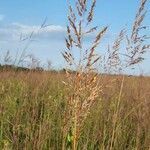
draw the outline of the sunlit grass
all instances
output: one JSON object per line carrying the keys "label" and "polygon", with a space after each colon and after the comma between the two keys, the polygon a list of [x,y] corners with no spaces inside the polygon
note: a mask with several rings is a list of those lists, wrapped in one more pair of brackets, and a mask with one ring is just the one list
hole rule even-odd
{"label": "sunlit grass", "polygon": [[[40,73],[36,72],[32,73],[21,72],[14,76],[15,72],[4,72],[0,74],[0,116],[0,149],[62,149],[62,126],[64,114],[64,108],[67,106],[64,98],[65,87],[61,81],[64,77],[64,74],[60,73]],[[122,78],[121,76],[116,76],[116,82],[110,84],[110,88],[107,88],[100,97],[97,104],[93,106],[92,112],[88,116],[85,122],[78,144],[79,149],[109,149],[112,138],[113,128],[115,132],[113,145],[114,149],[149,149],[150,133],[150,110],[149,103],[150,95],[148,89],[150,89],[150,78],[146,77],[125,77],[125,84],[123,88],[119,109],[117,105],[118,101],[118,92],[116,90],[120,89]],[[117,108],[118,111],[117,121],[114,129],[114,123]],[[66,147],[70,145],[70,141],[66,138]],[[103,82],[107,82],[108,77],[103,77]]]}

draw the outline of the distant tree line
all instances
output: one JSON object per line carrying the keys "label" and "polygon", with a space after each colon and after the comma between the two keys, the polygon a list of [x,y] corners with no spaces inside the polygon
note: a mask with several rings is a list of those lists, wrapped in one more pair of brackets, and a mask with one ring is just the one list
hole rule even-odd
{"label": "distant tree line", "polygon": [[26,67],[22,67],[13,65],[6,65],[8,64],[2,65],[0,63],[0,70],[8,70],[21,71],[32,71],[30,70],[35,71],[43,71],[45,70],[41,67],[39,67],[31,68],[31,69]]}

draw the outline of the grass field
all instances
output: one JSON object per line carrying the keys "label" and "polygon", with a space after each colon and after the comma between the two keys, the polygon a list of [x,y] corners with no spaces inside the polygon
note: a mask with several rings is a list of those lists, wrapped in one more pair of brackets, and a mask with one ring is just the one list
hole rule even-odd
{"label": "grass field", "polygon": [[[150,50],[149,37],[147,30],[147,26],[142,25],[147,11],[145,7],[149,0],[141,0],[131,28],[122,29],[111,44],[108,43],[107,48],[102,50],[107,53],[99,55],[96,52],[100,45],[104,36],[109,28],[108,26],[103,27],[93,26],[94,22],[94,12],[96,5],[96,0],[91,1],[83,0],[78,0],[73,4],[68,2],[68,15],[66,37],[64,41],[66,48],[60,52],[66,63],[62,71],[47,71],[40,67],[40,61],[35,59],[33,55],[26,55],[26,49],[24,49],[20,57],[16,57],[15,62],[8,51],[1,62],[0,67],[0,150],[91,150],[150,150],[150,77],[138,76],[128,76],[123,73],[137,67],[144,59],[145,53]],[[84,42],[90,33],[93,37],[87,47]],[[24,66],[23,62],[27,62],[29,57],[29,65],[26,69],[20,66]],[[27,40],[32,40],[33,31]],[[45,24],[42,24],[40,29],[44,28]]]}
{"label": "grass field", "polygon": [[[62,127],[65,116],[65,111],[66,103],[65,96],[66,88],[62,82],[65,80],[63,73],[33,72],[25,72],[1,71],[0,76],[0,149],[13,149],[28,149],[26,150],[35,149],[62,149],[63,137]],[[99,76],[100,84],[105,86],[103,92],[100,92],[96,104],[92,106],[92,110],[86,119],[78,141],[78,149],[110,149],[123,150],[127,149],[150,150],[150,95],[149,91],[150,87],[150,77],[125,77],[120,101],[118,105],[118,98],[123,76]],[[66,149],[70,147],[71,149],[72,138],[71,134],[68,134],[65,144]],[[112,83],[112,78],[115,79]]]}

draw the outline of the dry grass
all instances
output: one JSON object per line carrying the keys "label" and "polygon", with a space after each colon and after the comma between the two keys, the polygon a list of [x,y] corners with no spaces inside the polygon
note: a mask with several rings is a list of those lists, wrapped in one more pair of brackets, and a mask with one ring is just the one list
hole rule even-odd
{"label": "dry grass", "polygon": [[[66,50],[62,54],[68,65],[69,70],[76,69],[76,72],[73,76],[66,68],[66,76],[68,80],[64,82],[67,87],[69,92],[66,93],[67,106],[65,110],[64,124],[62,129],[64,134],[63,137],[64,138],[63,147],[66,147],[66,138],[69,137],[71,138],[71,148],[75,150],[77,149],[78,141],[81,135],[84,125],[86,119],[91,112],[94,105],[97,104],[97,101],[102,99],[101,95],[104,89],[103,84],[101,80],[99,80],[97,71],[95,66],[100,60],[104,65],[104,70],[110,73],[120,73],[129,67],[133,67],[139,63],[144,59],[143,54],[148,50],[150,45],[148,45],[145,41],[148,37],[145,35],[141,35],[140,30],[145,29],[142,25],[146,13],[145,8],[146,0],[141,0],[141,2],[137,13],[130,33],[128,33],[126,29],[121,30],[121,31],[116,39],[113,44],[112,47],[108,46],[108,57],[104,56],[98,56],[95,51],[98,46],[106,32],[108,27],[105,27],[98,32],[94,40],[88,48],[84,48],[84,39],[89,33],[92,34],[99,28],[96,26],[91,28],[91,24],[93,21],[94,11],[96,3],[96,0],[93,0],[90,7],[86,7],[90,5],[89,1],[83,0],[78,0],[74,7],[68,4],[69,11],[68,18],[67,35],[66,42]],[[108,143],[109,150],[113,148],[116,143],[116,131],[118,128],[117,123],[118,125],[120,110],[120,106],[122,99],[123,90],[125,82],[125,76],[122,77],[121,85],[119,85],[118,94],[116,97],[117,101],[113,114],[112,123],[112,133],[110,143]],[[113,80],[109,80],[109,82],[104,86],[108,87]],[[102,62],[102,57],[106,58],[104,62]],[[75,56],[78,54],[79,58]],[[121,47],[125,44],[124,48]]]}
{"label": "dry grass", "polygon": [[[66,113],[66,108],[68,105],[65,99],[65,95],[68,90],[61,81],[65,79],[65,75],[61,73],[42,73],[34,72],[30,73],[22,72],[18,73],[6,71],[0,73],[0,114],[0,149],[62,149],[63,145],[63,139],[64,133],[61,132],[63,127],[64,119]],[[120,92],[120,88],[122,83],[122,76],[103,76],[105,75],[99,77],[99,79],[103,85],[107,85],[109,80],[115,79],[115,82],[109,83],[109,87],[103,87],[103,92],[99,94],[96,105],[93,105],[90,112],[84,121],[77,144],[78,149],[143,149],[145,150],[150,148],[150,116],[150,101],[149,103],[150,96],[149,92],[150,86],[150,77],[124,77],[124,86]],[[65,149],[71,147],[72,143],[71,131],[65,142]],[[121,91],[120,97],[118,96]],[[118,102],[119,97],[120,98],[119,103]],[[67,130],[65,134],[68,134]]]}
{"label": "dry grass", "polygon": [[[97,26],[91,27],[92,25],[96,0],[92,0],[89,7],[89,1],[85,0],[78,0],[74,7],[68,3],[69,12],[68,17],[67,36],[65,40],[66,45],[66,49],[62,54],[67,63],[68,67],[65,69],[65,73],[61,72],[52,72],[29,70],[25,71],[5,70],[1,70],[0,75],[0,149],[59,149],[93,149],[108,149],[112,150],[119,149],[129,149],[150,150],[150,101],[149,103],[150,95],[149,91],[150,87],[150,78],[141,76],[139,77],[130,77],[123,75],[110,75],[102,74],[97,71],[96,64],[102,62],[103,69],[108,73],[122,73],[126,68],[135,66],[142,61],[145,53],[150,47],[147,41],[148,37],[139,31],[147,28],[142,25],[146,13],[145,8],[146,0],[141,0],[130,34],[126,29],[121,30],[113,44],[108,46],[108,51],[107,56],[97,56],[96,49],[100,43],[108,28],[106,26],[97,32],[98,28]],[[89,48],[84,48],[84,38],[89,34],[98,32]],[[30,56],[31,62],[30,67],[33,68],[39,67],[39,62],[34,57]],[[8,51],[3,62],[10,62],[11,58]],[[22,55],[19,62],[23,61],[24,55]]]}

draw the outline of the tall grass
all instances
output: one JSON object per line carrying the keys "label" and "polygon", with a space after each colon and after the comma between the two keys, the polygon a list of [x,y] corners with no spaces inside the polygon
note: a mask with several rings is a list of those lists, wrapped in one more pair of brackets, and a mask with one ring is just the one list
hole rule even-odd
{"label": "tall grass", "polygon": [[[67,106],[65,99],[67,89],[61,81],[65,79],[65,74],[60,73],[45,73],[31,72],[33,73],[5,71],[0,73],[0,114],[0,149],[62,149],[64,132],[62,134],[62,128],[64,124],[64,117],[67,117],[64,112]],[[110,83],[110,88],[104,88],[100,99],[92,108],[82,127],[82,132],[80,129],[80,136],[78,139],[77,145],[78,149],[145,149],[150,149],[150,129],[149,125],[150,121],[150,107],[149,102],[150,96],[149,92],[150,86],[150,77],[129,77],[125,76],[123,89],[120,92],[120,86],[122,82],[122,76],[99,76],[104,85],[111,78],[116,79],[116,82]],[[72,146],[72,133],[66,132],[67,136],[64,150]],[[118,95],[122,91],[121,100],[118,107]]]}
{"label": "tall grass", "polygon": [[[69,93],[70,94],[66,93],[67,106],[65,112],[65,117],[63,130],[64,136],[64,143],[66,143],[65,141],[68,136],[72,138],[71,145],[72,149],[76,150],[78,146],[78,139],[80,138],[83,128],[85,122],[97,101],[102,99],[103,86],[102,82],[98,77],[98,73],[95,67],[96,63],[101,60],[104,56],[98,56],[95,52],[103,37],[107,31],[108,27],[105,27],[98,32],[94,39],[89,48],[86,48],[84,42],[87,35],[95,33],[98,29],[98,26],[91,27],[92,21],[93,23],[94,11],[96,4],[96,0],[93,0],[90,4],[90,1],[84,0],[78,0],[74,7],[68,4],[69,11],[68,18],[67,35],[66,42],[66,50],[62,54],[66,61],[69,67],[69,70],[73,69],[77,72],[73,75],[66,69],[66,77],[70,79],[65,83],[69,89]],[[128,67],[131,67],[138,64],[144,59],[143,54],[148,50],[150,45],[147,45],[145,41],[148,37],[145,35],[141,35],[139,30],[146,28],[142,26],[142,25],[146,12],[144,8],[147,0],[142,0],[137,13],[131,30],[131,34],[125,29],[120,31],[119,35],[114,42],[112,48],[108,47],[108,57],[106,60],[106,65],[104,62],[105,70],[111,71],[112,69],[115,73],[119,73]],[[120,106],[122,98],[125,77],[123,75],[118,95],[116,98],[117,100],[112,119],[113,120],[112,133],[111,139],[109,144],[109,149],[113,149],[116,141],[117,128],[120,110]],[[110,85],[109,81],[106,86]],[[121,52],[123,48],[125,52]],[[125,45],[122,49],[122,44]],[[62,146],[65,147],[65,144]],[[125,62],[121,60],[125,60]]]}
{"label": "tall grass", "polygon": [[[113,44],[108,46],[108,56],[100,56],[96,54],[96,49],[107,31],[108,27],[104,27],[98,32],[98,26],[92,27],[95,5],[96,7],[96,0],[91,1],[83,0],[78,0],[74,7],[68,1],[68,8],[69,12],[68,17],[67,36],[65,40],[66,44],[66,50],[62,54],[68,65],[64,72],[54,72],[30,70],[22,71],[11,70],[6,68],[0,71],[0,149],[12,149],[16,150],[25,149],[36,149],[41,150],[58,149],[92,149],[101,149],[103,150],[108,149],[113,150],[117,149],[122,150],[126,149],[149,150],[150,148],[150,95],[149,91],[150,87],[150,78],[141,76],[139,77],[130,77],[123,75],[107,75],[97,71],[96,64],[102,61],[105,72],[119,74],[129,67],[133,67],[142,61],[144,54],[150,47],[147,41],[148,37],[141,34],[140,30],[147,29],[142,24],[146,13],[145,8],[146,0],[141,0],[141,2],[130,33],[125,29],[121,30]],[[88,34],[94,34],[97,33],[89,48],[84,47],[84,40]],[[9,53],[6,53],[5,62],[11,61]],[[31,68],[36,64],[32,63]],[[34,61],[37,65],[39,63]]]}

